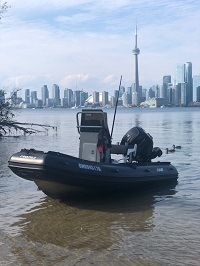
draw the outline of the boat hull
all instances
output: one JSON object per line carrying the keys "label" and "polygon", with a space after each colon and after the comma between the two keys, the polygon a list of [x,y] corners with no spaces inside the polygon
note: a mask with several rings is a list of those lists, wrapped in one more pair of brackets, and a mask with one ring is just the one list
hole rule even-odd
{"label": "boat hull", "polygon": [[151,184],[155,184],[177,180],[178,176],[178,173],[175,167],[169,162],[132,163],[104,164],[85,160],[64,154],[50,151],[46,153],[41,151],[24,149],[10,157],[8,166],[15,174],[22,178],[33,181],[37,184],[37,186],[47,194],[55,193],[56,194],[64,194],[72,191],[95,190],[118,190],[131,189],[139,185],[145,186]]}

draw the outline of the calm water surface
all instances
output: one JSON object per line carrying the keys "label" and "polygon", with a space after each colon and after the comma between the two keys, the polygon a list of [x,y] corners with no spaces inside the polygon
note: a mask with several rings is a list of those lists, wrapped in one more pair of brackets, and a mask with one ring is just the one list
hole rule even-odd
{"label": "calm water surface", "polygon": [[[7,162],[10,156],[22,148],[33,148],[46,151],[51,150],[62,152],[77,156],[79,136],[77,132],[75,115],[78,110],[59,110],[55,109],[41,110],[23,110],[16,113],[18,121],[50,124],[59,127],[57,132],[50,130],[48,134],[0,139],[0,258],[0,265],[88,265],[92,264],[97,265],[200,265],[200,176],[199,172],[200,158],[200,109],[190,108],[168,108],[164,109],[118,109],[113,135],[113,142],[121,141],[124,134],[132,127],[137,125],[142,127],[154,137],[154,146],[159,146],[163,151],[162,161],[171,161],[177,168],[179,172],[178,184],[174,184],[170,187],[162,187],[147,191],[122,194],[110,194],[103,197],[89,195],[67,198],[65,202],[53,200],[37,189],[36,185],[32,182],[21,179],[12,173],[7,166]],[[173,144],[182,145],[181,149],[172,154],[165,154],[165,147],[171,148]],[[108,121],[111,129],[114,109],[108,109]]]}

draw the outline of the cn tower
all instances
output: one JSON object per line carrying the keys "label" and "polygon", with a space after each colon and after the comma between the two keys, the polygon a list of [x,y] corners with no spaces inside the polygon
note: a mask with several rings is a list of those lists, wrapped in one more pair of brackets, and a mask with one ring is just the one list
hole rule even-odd
{"label": "cn tower", "polygon": [[136,101],[136,105],[140,103],[140,99],[139,84],[139,80],[138,65],[138,56],[140,52],[139,48],[137,46],[137,26],[136,24],[135,33],[135,47],[132,51],[134,56],[135,56],[135,85],[134,90],[136,98],[135,101]]}

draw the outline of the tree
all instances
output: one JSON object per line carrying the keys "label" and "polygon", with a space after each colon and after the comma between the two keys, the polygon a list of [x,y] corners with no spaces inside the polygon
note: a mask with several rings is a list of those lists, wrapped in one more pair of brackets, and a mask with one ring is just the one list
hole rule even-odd
{"label": "tree", "polygon": [[14,118],[15,116],[12,110],[13,110],[13,106],[12,104],[14,95],[16,94],[17,90],[16,90],[12,93],[10,98],[6,99],[5,96],[5,92],[2,90],[0,90],[0,137],[6,136],[19,135],[24,134],[22,135],[37,133],[45,132],[46,133],[48,132],[48,128],[51,128],[57,130],[57,128],[53,126],[34,123],[30,123],[16,122]]}
{"label": "tree", "polygon": [[[15,121],[14,118],[15,116],[12,110],[13,106],[13,99],[16,94],[17,90],[14,90],[10,98],[6,99],[5,96],[5,92],[4,90],[0,90],[0,137],[5,136],[12,136],[14,132],[15,134],[18,133],[17,135],[24,134],[29,134],[41,132],[47,132],[48,128],[52,128],[56,130],[57,130],[57,128],[49,125],[45,125],[33,123],[23,123]],[[8,2],[3,2],[0,0],[0,20],[9,7],[11,7],[6,3]],[[43,128],[43,130],[40,129]]]}
{"label": "tree", "polygon": [[3,2],[0,0],[0,21],[2,17],[2,16],[7,10],[10,6],[6,3],[8,2]]}

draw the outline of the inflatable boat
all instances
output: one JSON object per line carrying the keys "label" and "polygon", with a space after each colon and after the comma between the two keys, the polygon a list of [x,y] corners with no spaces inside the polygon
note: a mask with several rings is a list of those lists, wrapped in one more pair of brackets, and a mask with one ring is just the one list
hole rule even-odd
{"label": "inflatable boat", "polygon": [[[153,147],[153,138],[140,127],[133,127],[125,134],[119,144],[112,144],[107,122],[107,113],[100,109],[84,109],[76,114],[77,123],[77,128],[80,135],[79,152],[79,157],[75,157],[65,154],[59,152],[51,151],[46,152],[33,149],[24,149],[12,155],[8,163],[9,168],[17,175],[22,178],[35,182],[38,187],[46,194],[52,196],[64,196],[71,192],[88,191],[94,191],[98,190],[102,191],[134,189],[138,186],[145,186],[158,184],[177,180],[178,176],[178,171],[170,162],[152,161],[154,158],[162,156],[162,151],[157,147]],[[119,155],[121,159],[115,159]]]}

